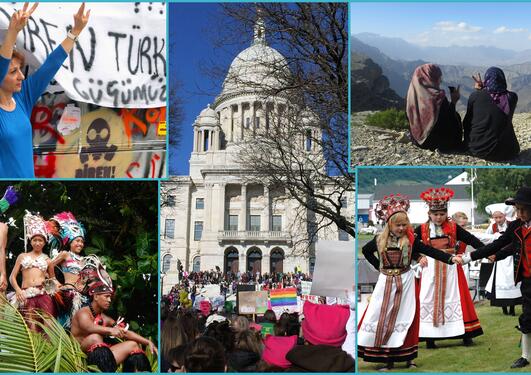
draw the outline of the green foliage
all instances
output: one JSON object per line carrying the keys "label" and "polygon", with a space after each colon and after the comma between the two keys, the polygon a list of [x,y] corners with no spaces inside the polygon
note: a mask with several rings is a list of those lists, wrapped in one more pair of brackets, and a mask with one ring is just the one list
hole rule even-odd
{"label": "green foliage", "polygon": [[[88,372],[89,368],[86,363],[86,356],[82,351],[76,339],[69,335],[53,317],[41,313],[37,314],[44,323],[32,320],[28,323],[16,308],[11,305],[1,294],[0,296],[0,372]],[[41,328],[45,335],[30,330],[29,324],[35,324]]]}
{"label": "green foliage", "polygon": [[[98,368],[87,364],[86,355],[82,350],[78,341],[71,335],[67,333],[56,319],[47,314],[40,312],[36,312],[38,321],[30,319],[26,321],[19,311],[8,302],[3,295],[0,295],[0,372],[44,372],[65,373],[100,372]],[[147,350],[146,355],[151,366],[152,372],[157,372],[158,366],[158,360],[156,355]],[[29,329],[30,323],[40,327],[43,333],[37,333]]]}
{"label": "green foliage", "polygon": [[377,112],[373,114],[368,115],[365,122],[369,125],[389,129],[397,130],[401,131],[409,129],[409,123],[405,111],[396,109],[388,109],[383,111]]}
{"label": "green foliage", "polygon": [[10,217],[14,217],[16,227],[9,226],[7,253],[11,252],[12,256],[7,262],[8,275],[14,265],[16,256],[23,251],[23,216],[26,209],[41,214],[45,219],[63,211],[71,211],[87,230],[84,254],[96,254],[106,266],[117,290],[109,315],[114,317],[123,316],[128,323],[135,327],[134,331],[156,342],[158,329],[157,300],[157,292],[158,248],[157,244],[158,226],[158,186],[157,182],[141,181],[32,181],[15,182],[1,181],[0,186],[0,196],[8,185],[12,184],[19,191],[21,199],[17,204],[7,210],[2,221],[6,221]]}
{"label": "green foliage", "polygon": [[483,210],[488,204],[503,202],[509,197],[513,197],[518,189],[523,186],[531,186],[531,170],[527,169],[511,168],[496,168],[492,169],[477,169],[477,179],[474,185],[475,193],[477,201],[478,209]]}

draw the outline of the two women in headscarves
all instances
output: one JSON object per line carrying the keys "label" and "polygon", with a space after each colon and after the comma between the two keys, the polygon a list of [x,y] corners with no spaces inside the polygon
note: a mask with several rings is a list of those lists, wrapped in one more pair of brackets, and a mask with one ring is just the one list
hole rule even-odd
{"label": "two women in headscarves", "polygon": [[438,149],[444,152],[461,151],[468,151],[473,155],[487,160],[496,161],[509,160],[515,158],[519,153],[520,149],[512,124],[512,118],[518,98],[516,94],[507,90],[506,80],[502,70],[494,67],[488,69],[482,82],[480,75],[474,77],[476,90],[469,98],[467,112],[462,124],[454,106],[460,98],[459,87],[450,92],[451,102],[447,100],[445,91],[441,89],[442,73],[439,67],[433,64],[424,64],[415,70],[407,95],[407,113],[410,125],[410,130],[415,144],[422,148],[434,150]]}

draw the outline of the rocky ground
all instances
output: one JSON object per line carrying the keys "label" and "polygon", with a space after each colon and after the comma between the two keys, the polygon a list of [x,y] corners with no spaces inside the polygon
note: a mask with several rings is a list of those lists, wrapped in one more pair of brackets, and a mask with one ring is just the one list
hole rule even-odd
{"label": "rocky ground", "polygon": [[443,154],[437,151],[424,150],[413,145],[408,138],[406,133],[369,126],[364,124],[365,117],[372,112],[359,112],[352,114],[351,139],[351,161],[352,167],[358,166],[395,165],[434,166],[452,165],[467,166],[472,165],[479,166],[514,165],[531,165],[531,113],[523,113],[515,114],[513,120],[516,135],[520,144],[521,152],[518,158],[504,163],[489,162],[472,156],[455,154]]}

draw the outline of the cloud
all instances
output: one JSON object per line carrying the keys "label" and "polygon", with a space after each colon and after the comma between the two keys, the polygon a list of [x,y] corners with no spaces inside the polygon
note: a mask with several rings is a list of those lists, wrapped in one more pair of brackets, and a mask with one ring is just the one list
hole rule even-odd
{"label": "cloud", "polygon": [[440,21],[435,24],[433,28],[435,30],[446,32],[464,32],[473,33],[481,31],[483,27],[469,25],[465,22],[444,21]]}
{"label": "cloud", "polygon": [[523,28],[514,28],[512,29],[505,26],[500,26],[493,31],[493,33],[497,34],[508,33],[519,33],[526,32],[527,30]]}

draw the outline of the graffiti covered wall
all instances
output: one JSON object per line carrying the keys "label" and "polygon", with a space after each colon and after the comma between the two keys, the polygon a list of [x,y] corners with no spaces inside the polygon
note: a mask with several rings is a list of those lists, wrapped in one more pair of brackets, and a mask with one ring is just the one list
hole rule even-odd
{"label": "graffiti covered wall", "polygon": [[72,101],[63,94],[55,95],[45,94],[33,109],[32,117],[35,171],[36,177],[49,178],[53,177],[66,178],[156,178],[165,177],[166,143],[166,107],[144,109],[108,108],[100,107],[90,104]]}

